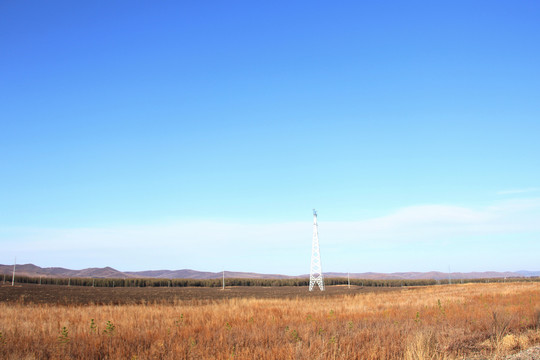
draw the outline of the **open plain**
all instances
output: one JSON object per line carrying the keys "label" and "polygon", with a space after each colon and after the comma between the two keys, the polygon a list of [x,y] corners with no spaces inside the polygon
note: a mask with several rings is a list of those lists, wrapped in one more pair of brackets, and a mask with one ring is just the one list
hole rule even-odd
{"label": "open plain", "polygon": [[13,286],[0,286],[0,300],[12,303],[33,303],[61,305],[81,305],[90,304],[113,305],[158,303],[163,304],[167,303],[173,304],[179,301],[194,300],[219,300],[235,298],[274,298],[281,299],[331,297],[338,295],[351,295],[365,293],[397,291],[401,288],[393,287],[367,287],[353,286],[349,289],[345,286],[327,286],[324,292],[318,291],[308,292],[305,286],[282,286],[274,287],[252,286],[244,286],[226,287],[224,291],[219,287],[118,287],[114,288],[106,287],[44,285],[25,284]]}
{"label": "open plain", "polygon": [[222,290],[214,288],[103,288],[29,285],[0,287],[0,359],[339,359],[470,359],[501,358],[540,343],[540,283],[497,283],[409,287],[389,289],[338,286],[330,287],[323,293],[316,291],[310,294],[305,287],[241,287]]}

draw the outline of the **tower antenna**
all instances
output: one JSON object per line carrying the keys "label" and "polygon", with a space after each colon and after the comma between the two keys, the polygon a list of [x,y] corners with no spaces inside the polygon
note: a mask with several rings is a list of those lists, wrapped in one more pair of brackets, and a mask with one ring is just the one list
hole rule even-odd
{"label": "tower antenna", "polygon": [[318,232],[317,213],[315,209],[313,209],[313,216],[314,220],[313,227],[312,253],[311,258],[310,281],[309,287],[309,291],[312,291],[315,284],[317,284],[322,292],[324,289],[324,282],[322,270],[320,252]]}

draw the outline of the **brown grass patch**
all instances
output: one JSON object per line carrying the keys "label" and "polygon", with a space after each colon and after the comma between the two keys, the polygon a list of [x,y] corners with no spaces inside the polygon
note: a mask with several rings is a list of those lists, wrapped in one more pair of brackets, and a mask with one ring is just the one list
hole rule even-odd
{"label": "brown grass patch", "polygon": [[500,283],[493,284],[457,285],[399,289],[388,292],[359,292],[351,295],[336,293],[332,296],[310,296],[306,288],[303,297],[266,298],[244,297],[199,300],[194,298],[184,300],[116,305],[68,304],[1,302],[0,307],[0,358],[6,359],[289,359],[453,359],[468,356],[500,356],[539,343],[538,312],[540,301],[540,283]]}

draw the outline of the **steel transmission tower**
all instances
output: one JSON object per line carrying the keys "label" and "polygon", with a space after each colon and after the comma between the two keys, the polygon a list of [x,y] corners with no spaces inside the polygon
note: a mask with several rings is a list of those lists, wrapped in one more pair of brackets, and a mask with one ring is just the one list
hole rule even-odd
{"label": "steel transmission tower", "polygon": [[317,213],[314,208],[313,211],[314,220],[313,227],[313,231],[312,250],[311,261],[310,278],[309,291],[312,291],[316,283],[322,292],[324,289],[324,282],[322,270],[320,252],[318,232]]}

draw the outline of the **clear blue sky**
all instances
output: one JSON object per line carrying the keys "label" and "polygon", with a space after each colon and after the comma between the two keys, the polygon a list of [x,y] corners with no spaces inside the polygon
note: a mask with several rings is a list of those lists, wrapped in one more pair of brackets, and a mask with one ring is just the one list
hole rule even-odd
{"label": "clear blue sky", "polygon": [[538,269],[540,220],[540,6],[537,1],[357,2],[197,2],[13,1],[0,3],[0,207],[0,263],[11,263],[15,255],[23,262],[77,268],[108,265],[125,270],[167,268],[222,269],[295,274],[309,272],[312,207],[320,210],[323,271],[370,271],[454,270],[458,271]]}

